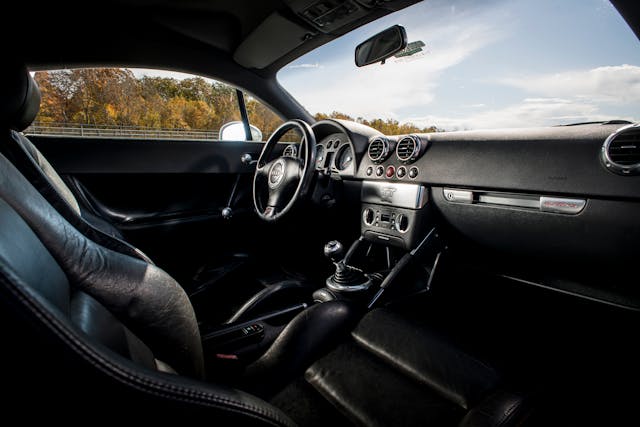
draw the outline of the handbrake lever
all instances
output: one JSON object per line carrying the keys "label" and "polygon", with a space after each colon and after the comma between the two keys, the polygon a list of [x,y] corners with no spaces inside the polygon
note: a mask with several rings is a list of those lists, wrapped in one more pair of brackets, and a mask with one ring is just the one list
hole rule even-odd
{"label": "handbrake lever", "polygon": [[[421,254],[428,245],[429,242],[435,240],[437,236],[436,228],[434,226],[416,248],[404,255],[396,264],[387,275],[381,284],[379,289],[373,297],[368,305],[368,309],[371,309],[376,303],[385,291],[394,281],[397,277],[412,260]],[[434,262],[434,267],[436,266],[442,253],[439,251]],[[428,289],[430,287],[433,275],[433,269],[427,284]]]}

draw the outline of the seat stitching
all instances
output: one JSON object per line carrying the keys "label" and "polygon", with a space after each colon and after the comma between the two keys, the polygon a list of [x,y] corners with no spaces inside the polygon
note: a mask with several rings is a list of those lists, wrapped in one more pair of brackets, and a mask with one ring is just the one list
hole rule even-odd
{"label": "seat stitching", "polygon": [[[89,347],[75,336],[74,332],[49,313],[42,307],[41,303],[22,290],[17,283],[23,286],[22,281],[4,266],[0,264],[0,269],[3,275],[7,280],[0,280],[6,284],[11,293],[19,299],[21,303],[32,309],[36,316],[60,338],[71,346],[85,360],[102,372],[113,378],[144,392],[161,397],[197,404],[204,404],[208,406],[221,407],[216,404],[230,405],[233,407],[223,407],[234,412],[248,415],[276,425],[288,425],[289,423],[268,410],[227,398],[200,391],[196,391],[183,387],[171,384],[161,383],[155,380],[141,376],[109,361]],[[151,390],[142,386],[159,388],[164,394],[156,390]],[[191,398],[176,396],[170,393],[187,395]],[[258,413],[254,414],[242,411],[242,409]],[[256,415],[261,415],[268,418],[264,419]]]}

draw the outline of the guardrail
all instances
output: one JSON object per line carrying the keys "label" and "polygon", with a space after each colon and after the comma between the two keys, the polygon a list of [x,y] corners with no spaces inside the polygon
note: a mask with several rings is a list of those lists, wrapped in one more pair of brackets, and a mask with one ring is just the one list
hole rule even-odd
{"label": "guardrail", "polygon": [[44,123],[36,122],[24,131],[26,135],[42,135],[65,136],[114,138],[163,139],[194,140],[209,140],[213,141],[218,140],[219,135],[218,131],[200,130],[159,128],[128,126],[93,125],[89,124],[69,123]]}

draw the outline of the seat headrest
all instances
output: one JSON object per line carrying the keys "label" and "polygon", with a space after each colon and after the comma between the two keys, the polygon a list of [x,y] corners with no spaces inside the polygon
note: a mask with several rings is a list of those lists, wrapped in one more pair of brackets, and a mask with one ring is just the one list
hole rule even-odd
{"label": "seat headrest", "polygon": [[22,131],[28,127],[35,119],[39,111],[41,96],[40,91],[36,83],[24,65],[13,64],[5,67],[0,72],[0,124],[16,131]]}

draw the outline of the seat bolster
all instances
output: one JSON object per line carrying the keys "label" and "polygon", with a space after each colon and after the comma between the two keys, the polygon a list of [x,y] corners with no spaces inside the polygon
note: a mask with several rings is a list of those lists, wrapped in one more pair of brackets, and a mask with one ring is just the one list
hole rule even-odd
{"label": "seat bolster", "polygon": [[367,314],[358,325],[352,334],[358,344],[416,380],[429,386],[447,399],[456,403],[465,409],[469,409],[498,384],[499,376],[493,368],[449,343],[426,328],[421,327],[385,309],[378,309]]}
{"label": "seat bolster", "polygon": [[532,411],[531,399],[528,395],[500,390],[493,393],[469,412],[460,423],[460,427],[508,427],[522,425]]}
{"label": "seat bolster", "polygon": [[[49,175],[40,166],[35,157],[39,157],[45,161],[44,157],[37,149],[24,135],[11,131],[9,135],[9,143],[3,149],[9,157],[12,163],[38,190],[49,203],[75,228],[95,242],[117,252],[138,258],[148,263],[153,264],[152,260],[141,251],[123,240],[120,232],[111,224],[94,216],[87,215],[86,211],[79,214],[79,207],[73,194],[51,166],[50,171],[57,176],[61,185],[56,185]],[[88,216],[93,222],[87,221]]]}
{"label": "seat bolster", "polygon": [[[28,420],[51,421],[51,411],[57,411],[70,401],[88,413],[100,413],[102,421],[118,419],[122,422],[122,414],[126,414],[129,421],[139,420],[151,423],[183,418],[202,419],[209,416],[211,421],[221,425],[272,426],[295,427],[294,423],[281,411],[260,399],[238,390],[206,383],[181,376],[151,370],[121,356],[87,337],[71,324],[63,313],[49,305],[16,276],[0,264],[0,321],[14,320],[16,326],[7,334],[10,339],[30,338],[16,346],[9,346],[3,350],[0,360],[15,362],[20,360],[31,364],[29,372],[6,372],[3,378],[5,385],[13,385],[16,394],[6,409],[7,414],[18,414]],[[47,397],[38,402],[38,411],[33,411],[33,378],[38,386],[37,393]],[[48,351],[45,357],[40,351],[45,344]],[[70,419],[71,425],[77,424],[77,419]]]}
{"label": "seat bolster", "polygon": [[72,192],[49,162],[35,146],[25,137],[12,131],[12,136],[17,143],[23,148],[26,153],[34,161],[36,165],[48,179],[57,192],[72,209],[79,215],[81,213],[79,204]]}

